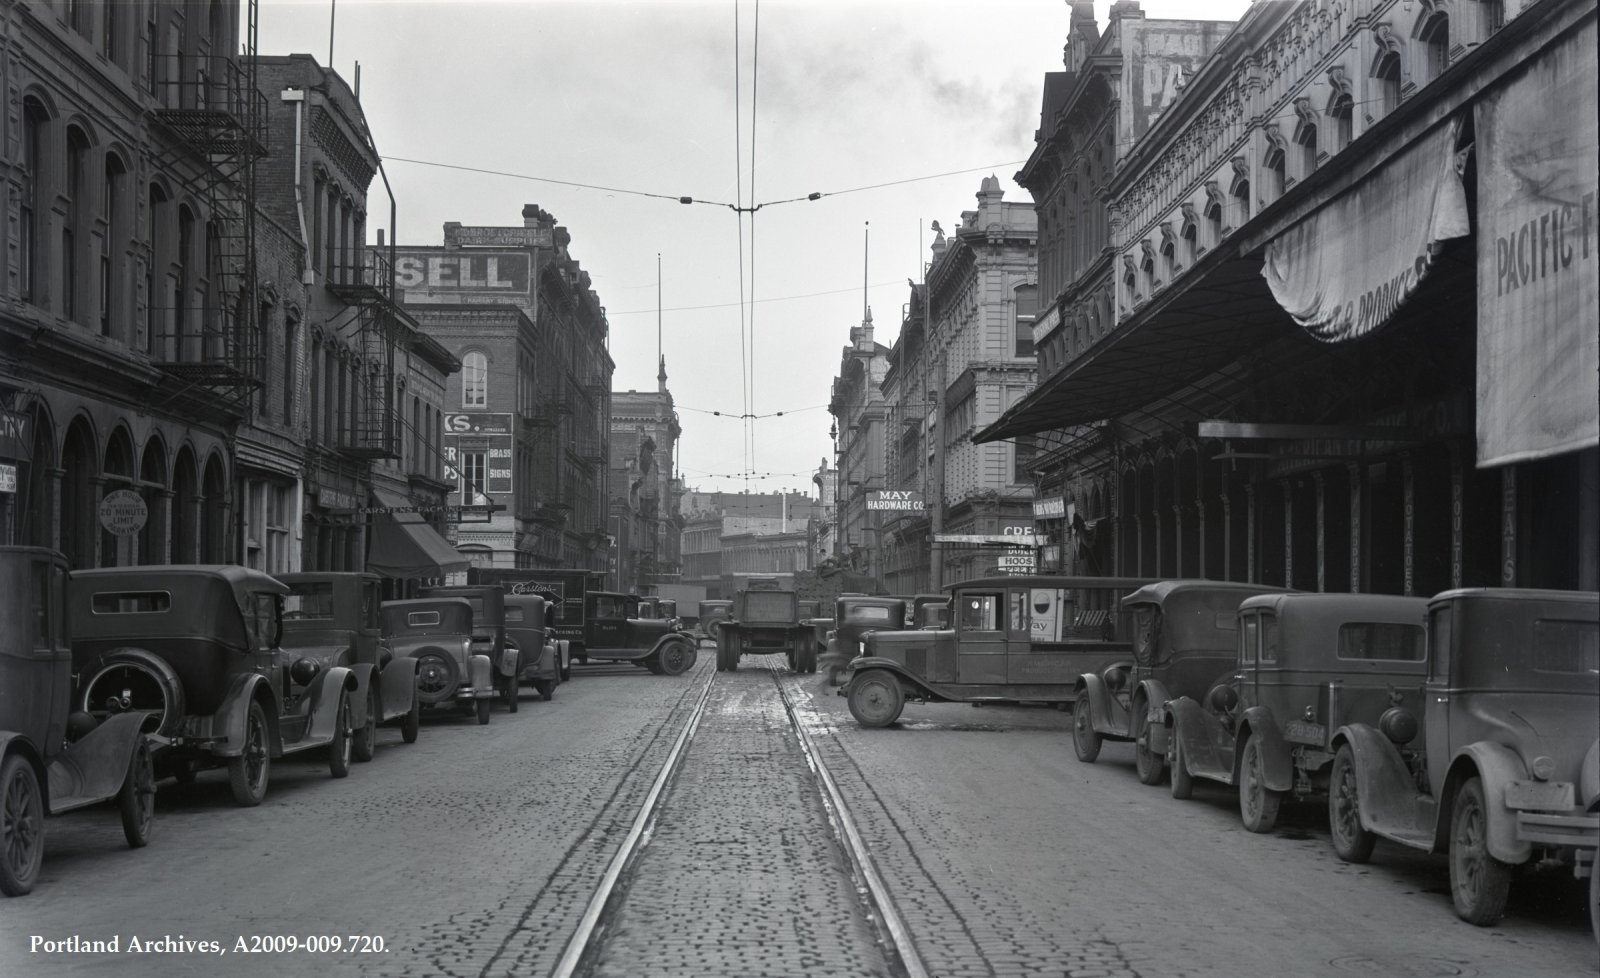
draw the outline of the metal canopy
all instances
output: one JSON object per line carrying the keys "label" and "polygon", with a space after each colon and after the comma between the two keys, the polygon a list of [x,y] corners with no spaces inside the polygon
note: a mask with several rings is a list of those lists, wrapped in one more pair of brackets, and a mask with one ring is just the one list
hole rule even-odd
{"label": "metal canopy", "polygon": [[1162,292],[1064,370],[1051,378],[973,438],[978,443],[1114,418],[1199,381],[1254,349],[1300,332],[1274,300],[1262,276],[1260,256],[1243,257],[1227,249],[1202,258],[1183,278],[1194,284]]}

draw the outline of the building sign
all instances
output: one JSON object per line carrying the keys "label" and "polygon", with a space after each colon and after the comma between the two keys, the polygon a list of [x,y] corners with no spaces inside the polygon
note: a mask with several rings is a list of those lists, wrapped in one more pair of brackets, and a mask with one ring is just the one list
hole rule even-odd
{"label": "building sign", "polygon": [[479,507],[490,504],[492,499],[511,496],[514,490],[514,446],[511,415],[500,413],[446,414],[443,448],[446,466],[445,480],[456,483],[458,489],[450,495],[453,503]]}
{"label": "building sign", "polygon": [[1596,119],[1596,25],[1592,20],[1570,38],[1540,54],[1511,83],[1485,92],[1476,105],[1475,128],[1478,158],[1477,465],[1487,467],[1557,455],[1600,443],[1600,413],[1595,394],[1595,378],[1600,366],[1600,338],[1594,326],[1600,319],[1600,244],[1595,235],[1600,206],[1596,182],[1600,167]]}
{"label": "building sign", "polygon": [[1066,620],[1066,593],[1064,589],[1032,588],[1030,592],[1029,616],[1030,620],[1030,642],[1062,642],[1063,626]]}
{"label": "building sign", "polygon": [[866,496],[866,510],[871,511],[923,511],[925,507],[922,492],[913,490],[877,490],[868,492]]}
{"label": "building sign", "polygon": [[0,464],[0,493],[15,494],[17,485],[17,466],[10,464]]}
{"label": "building sign", "polygon": [[446,414],[443,418],[445,435],[468,434],[497,434],[510,435],[512,431],[512,415],[508,413],[473,413],[469,414]]}
{"label": "building sign", "polygon": [[553,247],[553,232],[547,228],[476,226],[465,226],[446,222],[444,232],[445,244],[453,246],[511,248],[524,247]]}
{"label": "building sign", "polygon": [[1035,344],[1041,344],[1046,337],[1061,324],[1061,315],[1060,304],[1055,304],[1033,325],[1032,334]]}
{"label": "building sign", "polygon": [[1066,517],[1066,505],[1064,497],[1057,496],[1033,500],[1033,514],[1036,519],[1061,519]]}
{"label": "building sign", "polygon": [[1429,270],[1438,242],[1469,234],[1465,191],[1457,166],[1456,142],[1461,123],[1454,121],[1440,126],[1324,206],[1293,225],[1267,244],[1262,273],[1279,305],[1312,336],[1326,342],[1351,340],[1384,326]]}
{"label": "building sign", "polygon": [[1043,545],[1046,541],[1046,536],[1034,534],[1032,526],[1006,528],[1006,532],[998,534],[972,534],[940,533],[931,535],[933,542],[944,544],[960,544],[984,546],[1035,547]]}
{"label": "building sign", "polygon": [[1020,548],[1009,548],[1000,555],[998,567],[1002,574],[1032,574],[1037,572],[1036,551],[1031,548]]}
{"label": "building sign", "polygon": [[527,252],[451,251],[430,250],[425,252],[399,252],[395,261],[395,284],[405,302],[445,301],[468,297],[493,297],[511,299],[530,295],[531,257]]}
{"label": "building sign", "polygon": [[133,490],[121,489],[107,493],[100,503],[98,514],[100,524],[108,532],[117,536],[133,536],[145,527],[148,517],[148,508],[143,498]]}
{"label": "building sign", "polygon": [[31,419],[29,415],[0,409],[0,457],[26,461],[31,458],[32,437],[31,432]]}
{"label": "building sign", "polygon": [[355,495],[323,486],[314,488],[318,503],[322,508],[353,511],[357,508],[358,500]]}

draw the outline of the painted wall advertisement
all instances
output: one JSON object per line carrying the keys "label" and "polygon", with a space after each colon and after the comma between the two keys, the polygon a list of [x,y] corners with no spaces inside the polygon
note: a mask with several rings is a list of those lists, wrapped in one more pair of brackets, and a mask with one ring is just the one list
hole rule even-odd
{"label": "painted wall advertisement", "polygon": [[452,503],[482,505],[493,502],[509,508],[514,487],[514,453],[511,414],[482,413],[478,414],[447,414],[444,418],[444,451],[446,467],[445,479],[457,484],[458,490],[450,495]]}
{"label": "painted wall advertisement", "polygon": [[395,283],[401,302],[412,303],[501,302],[530,295],[532,256],[525,252],[503,251],[427,249],[397,252],[395,263]]}
{"label": "painted wall advertisement", "polygon": [[1600,242],[1597,237],[1600,143],[1597,139],[1596,24],[1592,22],[1534,60],[1508,84],[1485,93],[1476,105],[1478,184],[1477,464],[1485,467],[1541,458],[1600,444],[1600,409],[1595,396],[1595,378],[1600,366],[1600,300]]}

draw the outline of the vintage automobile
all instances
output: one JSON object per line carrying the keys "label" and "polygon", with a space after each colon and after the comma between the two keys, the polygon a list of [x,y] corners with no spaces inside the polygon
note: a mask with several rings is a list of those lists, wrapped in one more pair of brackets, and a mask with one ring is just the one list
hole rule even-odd
{"label": "vintage automobile", "polygon": [[417,694],[416,659],[408,657],[395,658],[384,635],[380,608],[382,580],[376,574],[349,572],[302,572],[277,575],[290,590],[284,597],[282,647],[288,652],[317,659],[324,667],[345,666],[356,676],[357,686],[351,701],[353,735],[352,756],[363,763],[375,757],[378,725],[398,721],[404,743],[414,743],[418,735],[421,704]]}
{"label": "vintage automobile", "polygon": [[155,782],[150,750],[142,728],[157,716],[130,710],[96,724],[82,713],[70,716],[72,671],[66,602],[66,559],[54,550],[0,545],[0,893],[13,897],[29,893],[37,882],[44,854],[44,815],[62,813],[115,799],[127,845],[136,848],[146,845],[153,830]]}
{"label": "vintage automobile", "polygon": [[520,650],[518,673],[519,681],[531,684],[543,701],[553,700],[555,688],[560,684],[562,672],[558,647],[549,636],[549,620],[553,615],[554,608],[548,608],[544,598],[537,594],[507,594],[504,598],[504,612],[507,635]]}
{"label": "vintage automobile", "polygon": [[1239,604],[1235,671],[1218,679],[1200,701],[1185,694],[1162,705],[1173,797],[1189,798],[1197,777],[1237,787],[1242,823],[1253,833],[1273,829],[1284,797],[1310,797],[1326,792],[1333,758],[1332,735],[1348,722],[1378,722],[1388,709],[1419,713],[1426,646],[1423,628],[1427,599],[1386,595],[1328,593],[1282,593],[1249,597]]}
{"label": "vintage automobile", "polygon": [[68,586],[74,667],[80,678],[81,708],[102,722],[129,711],[154,711],[159,717],[151,741],[158,775],[187,780],[203,768],[225,764],[234,800],[241,806],[256,806],[266,797],[272,761],[293,753],[326,748],[331,776],[339,779],[349,774],[353,738],[351,697],[359,687],[352,669],[281,647],[284,584],[263,573],[235,565],[151,565],[73,571]]}
{"label": "vintage automobile", "polygon": [[692,667],[697,657],[697,643],[693,636],[676,628],[673,622],[659,619],[643,619],[638,616],[638,596],[616,592],[590,591],[586,594],[581,643],[575,643],[572,654],[585,663],[594,660],[632,662],[660,675],[680,675]]}
{"label": "vintage automobile", "polygon": [[1543,861],[1564,863],[1579,879],[1588,875],[1591,919],[1600,942],[1600,883],[1594,868],[1600,828],[1600,593],[1568,591],[1478,588],[1442,592],[1427,603],[1427,663],[1421,700],[1397,702],[1378,715],[1352,716],[1333,726],[1328,748],[1333,752],[1329,812],[1333,848],[1345,862],[1366,863],[1378,837],[1424,851],[1447,854],[1453,904],[1459,917],[1478,926],[1493,924],[1502,915],[1514,869]]}
{"label": "vintage automobile", "polygon": [[677,622],[681,627],[682,623],[679,613],[677,600],[672,598],[658,598],[657,603],[661,618],[670,622]]}
{"label": "vintage automobile", "polygon": [[850,711],[863,727],[882,727],[895,722],[908,699],[924,702],[1071,702],[1078,677],[1132,656],[1131,612],[1119,606],[1122,597],[1151,582],[1146,579],[1021,575],[971,580],[951,586],[952,628],[935,630],[879,631],[866,635],[864,655],[849,662],[840,694],[847,697]]}
{"label": "vintage automobile", "polygon": [[474,611],[468,600],[457,596],[384,601],[381,605],[384,634],[396,656],[415,658],[418,699],[425,710],[454,703],[465,713],[474,714],[480,726],[490,722],[490,704],[498,689],[490,657],[479,650],[482,645],[474,640]]}
{"label": "vintage automobile", "polygon": [[819,657],[819,667],[823,669],[828,685],[837,685],[850,662],[862,654],[866,635],[879,631],[899,631],[906,628],[907,605],[905,599],[879,596],[847,595],[836,598],[833,628],[826,641],[824,654]]}
{"label": "vintage automobile", "polygon": [[700,633],[706,637],[714,640],[720,627],[720,622],[730,617],[733,602],[729,600],[709,600],[699,602],[698,609],[699,613],[698,626]]}
{"label": "vintage automobile", "polygon": [[912,609],[909,611],[910,618],[905,626],[909,629],[943,629],[949,627],[949,600],[947,595],[916,595]]}
{"label": "vintage automobile", "polygon": [[1073,712],[1074,748],[1079,761],[1094,763],[1104,740],[1135,742],[1135,768],[1142,783],[1158,785],[1166,773],[1166,728],[1160,723],[1161,709],[1169,699],[1202,697],[1220,678],[1233,670],[1238,656],[1237,610],[1241,602],[1252,595],[1283,592],[1283,588],[1204,580],[1170,580],[1148,585],[1123,599],[1123,607],[1134,612],[1132,659],[1113,663],[1100,673],[1089,672],[1078,677]]}
{"label": "vintage automobile", "polygon": [[799,615],[802,621],[806,621],[820,617],[822,601],[811,599],[803,599],[798,602],[799,606]]}
{"label": "vintage automobile", "polygon": [[797,592],[792,591],[761,588],[736,591],[732,616],[721,622],[717,640],[717,671],[736,671],[741,656],[775,653],[784,654],[791,670],[800,673],[816,672],[817,653],[811,624],[800,621]]}
{"label": "vintage automobile", "polygon": [[420,597],[458,597],[468,601],[473,611],[473,652],[487,656],[493,665],[493,686],[512,713],[518,712],[520,699],[518,678],[521,653],[514,641],[508,640],[505,625],[505,589],[493,584],[424,587],[418,592]]}

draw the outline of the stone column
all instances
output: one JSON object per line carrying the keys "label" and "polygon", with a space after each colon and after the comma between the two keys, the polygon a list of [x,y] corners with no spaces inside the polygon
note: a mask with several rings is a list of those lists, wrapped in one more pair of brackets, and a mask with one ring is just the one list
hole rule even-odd
{"label": "stone column", "polygon": [[172,514],[175,491],[163,487],[157,494],[156,517],[160,522],[161,533],[155,535],[158,539],[156,554],[145,555],[155,563],[166,564],[172,563]]}
{"label": "stone column", "polygon": [[1257,569],[1256,532],[1257,528],[1256,513],[1255,484],[1244,486],[1246,501],[1246,540],[1247,552],[1245,556],[1246,572],[1246,580],[1252,582],[1260,581]]}
{"label": "stone column", "polygon": [[92,501],[87,519],[83,521],[85,531],[91,544],[90,551],[92,555],[91,567],[102,567],[107,566],[104,561],[103,544],[105,534],[99,524],[98,516],[99,506],[106,494],[106,481],[102,476],[96,475],[88,478],[89,490],[89,497]]}
{"label": "stone column", "polygon": [[1351,593],[1360,593],[1363,574],[1362,559],[1362,476],[1360,463],[1351,463],[1346,466],[1349,482],[1350,506],[1350,557]]}
{"label": "stone column", "polygon": [[1196,515],[1197,537],[1197,567],[1201,577],[1206,576],[1207,564],[1207,535],[1208,531],[1206,505],[1203,498],[1197,496],[1193,503]]}
{"label": "stone column", "polygon": [[1133,517],[1135,533],[1135,563],[1134,572],[1135,576],[1144,576],[1143,562],[1144,558],[1143,549],[1145,514],[1139,513]]}
{"label": "stone column", "polygon": [[1294,503],[1293,480],[1287,478],[1280,481],[1284,504],[1284,585],[1292,588],[1294,579]]}
{"label": "stone column", "polygon": [[1402,461],[1403,507],[1403,595],[1412,596],[1414,592],[1415,556],[1415,463],[1408,454]]}
{"label": "stone column", "polygon": [[1184,523],[1183,516],[1183,506],[1175,503],[1172,507],[1175,547],[1175,565],[1172,571],[1172,576],[1177,577],[1183,576],[1182,570],[1184,565],[1183,534]]}
{"label": "stone column", "polygon": [[1451,549],[1450,570],[1450,585],[1453,589],[1462,587],[1464,572],[1464,482],[1465,478],[1461,447],[1458,443],[1452,442],[1448,445],[1451,487],[1450,545]]}
{"label": "stone column", "polygon": [[1223,579],[1233,581],[1232,527],[1233,523],[1233,515],[1231,511],[1231,502],[1225,491],[1220,497],[1223,526]]}
{"label": "stone column", "polygon": [[57,550],[61,550],[61,488],[65,470],[59,467],[50,467],[45,470],[45,482],[46,510],[40,531],[42,534],[41,545]]}
{"label": "stone column", "polygon": [[1316,545],[1317,591],[1321,593],[1326,591],[1326,502],[1324,473],[1320,470],[1312,474],[1315,490],[1316,522]]}
{"label": "stone column", "polygon": [[189,512],[183,515],[190,527],[189,542],[186,553],[178,555],[177,563],[202,563],[202,549],[206,535],[204,529],[204,507],[207,498],[198,492],[189,502]]}

